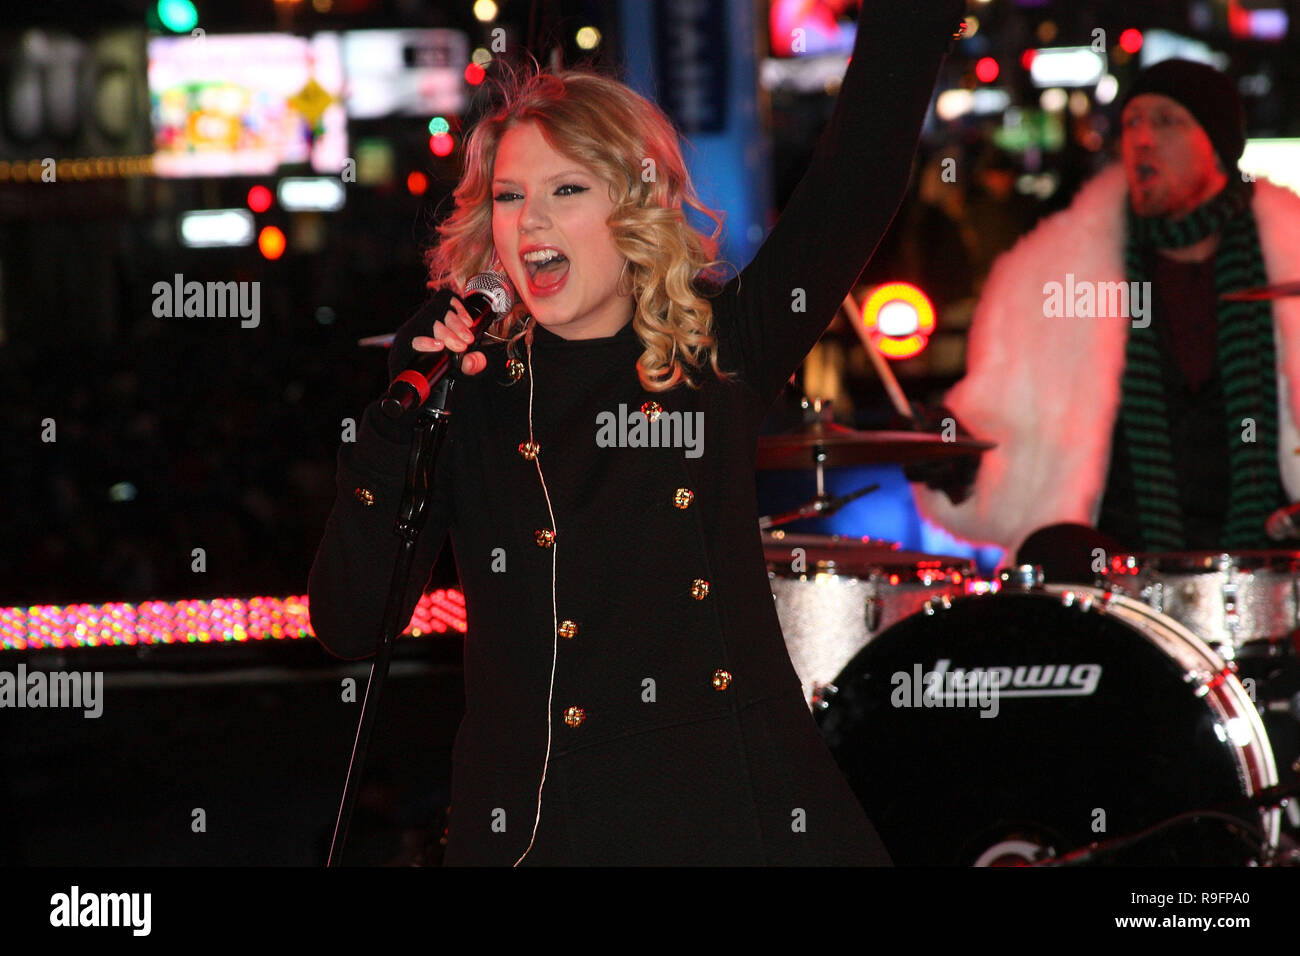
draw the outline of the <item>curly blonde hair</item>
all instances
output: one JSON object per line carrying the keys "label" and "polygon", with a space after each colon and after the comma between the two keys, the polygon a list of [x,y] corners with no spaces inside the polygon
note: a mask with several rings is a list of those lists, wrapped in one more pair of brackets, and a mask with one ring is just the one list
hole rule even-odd
{"label": "curly blonde hair", "polygon": [[[696,289],[695,280],[721,286],[721,260],[716,258],[724,216],[700,203],[683,159],[678,134],[667,116],[655,105],[619,81],[584,68],[548,71],[534,67],[522,75],[506,67],[497,82],[502,95],[501,104],[475,124],[466,141],[464,173],[453,193],[454,209],[437,229],[439,242],[425,253],[431,286],[462,290],[470,277],[494,266],[492,179],[497,148],[507,129],[534,120],[554,149],[591,170],[609,185],[616,203],[608,221],[614,246],[627,261],[618,286],[621,295],[630,273],[630,293],[636,302],[633,324],[644,350],[637,363],[638,376],[646,390],[663,391],[682,383],[697,389],[697,374],[706,362],[720,379],[730,377],[719,368],[712,304]],[[494,323],[493,334],[508,339],[515,353],[530,321],[521,301],[510,313]],[[692,207],[716,223],[709,237],[689,226],[682,206]]]}

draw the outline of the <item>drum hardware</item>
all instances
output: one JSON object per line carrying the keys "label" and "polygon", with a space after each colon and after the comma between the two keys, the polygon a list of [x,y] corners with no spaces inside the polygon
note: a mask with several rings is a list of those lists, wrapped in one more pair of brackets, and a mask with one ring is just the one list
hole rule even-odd
{"label": "drum hardware", "polygon": [[1045,867],[1075,866],[1104,861],[1106,857],[1141,844],[1179,826],[1202,821],[1216,821],[1224,824],[1225,830],[1243,843],[1243,849],[1251,854],[1248,863],[1266,866],[1281,866],[1300,865],[1300,852],[1291,840],[1284,838],[1275,846],[1270,845],[1265,834],[1257,827],[1235,814],[1210,810],[1200,810],[1179,814],[1138,832],[1091,844],[1060,857],[1042,856],[1025,865]]}
{"label": "drum hardware", "polygon": [[1043,588],[1045,577],[1043,567],[1037,565],[1019,565],[1012,569],[1005,569],[999,573],[999,582],[1002,589],[1025,590]]}
{"label": "drum hardware", "polygon": [[817,517],[829,517],[851,502],[879,489],[879,483],[873,483],[848,494],[836,496],[828,495],[820,491],[806,503],[790,511],[770,516],[760,516],[759,521],[760,530],[766,530],[801,519]]}
{"label": "drum hardware", "polygon": [[1225,581],[1221,586],[1224,609],[1224,627],[1232,637],[1235,646],[1240,619],[1237,611],[1237,584],[1233,581]]}
{"label": "drum hardware", "polygon": [[[1184,675],[1184,681],[1195,686],[1196,697],[1204,697],[1209,692],[1216,679],[1222,675],[1206,670],[1199,671],[1191,671]],[[1229,673],[1226,668],[1223,673]]]}
{"label": "drum hardware", "polygon": [[950,597],[945,594],[936,599],[932,598],[926,600],[923,606],[923,612],[927,615],[934,615],[936,611],[935,601],[938,600],[939,606],[945,609],[950,609],[952,605]]}
{"label": "drum hardware", "polygon": [[1086,612],[1092,610],[1094,603],[1098,596],[1090,592],[1086,592],[1080,593],[1073,590],[1068,590],[1062,593],[1061,598],[1062,602],[1065,607],[1073,607]]}
{"label": "drum hardware", "polygon": [[838,687],[832,683],[814,683],[814,689],[812,697],[812,702],[814,709],[823,710],[830,706],[830,700],[838,691]]}
{"label": "drum hardware", "polygon": [[879,629],[883,616],[883,601],[878,597],[873,596],[868,598],[864,603],[864,622],[868,632],[874,633]]}
{"label": "drum hardware", "polygon": [[1141,591],[1141,598],[1146,601],[1159,613],[1164,613],[1164,582],[1155,582]]}

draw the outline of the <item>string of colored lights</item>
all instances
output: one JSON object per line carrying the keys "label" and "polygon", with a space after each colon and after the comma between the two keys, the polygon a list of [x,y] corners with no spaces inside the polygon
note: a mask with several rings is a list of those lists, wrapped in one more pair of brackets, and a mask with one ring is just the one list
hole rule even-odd
{"label": "string of colored lights", "polygon": [[[308,598],[304,595],[285,597],[222,598],[210,600],[150,601],[137,604],[125,603],[57,605],[0,608],[0,651],[60,649],[119,646],[231,643],[298,640],[315,637],[309,618]],[[463,634],[467,628],[463,593],[455,589],[440,589],[423,595],[415,608],[407,633],[414,638],[453,631]]]}

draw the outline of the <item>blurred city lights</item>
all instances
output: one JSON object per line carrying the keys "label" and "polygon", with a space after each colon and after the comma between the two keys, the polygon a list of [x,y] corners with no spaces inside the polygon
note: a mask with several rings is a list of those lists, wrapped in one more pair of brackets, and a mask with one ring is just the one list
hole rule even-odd
{"label": "blurred city lights", "polygon": [[342,209],[346,202],[346,192],[342,183],[337,177],[286,177],[280,181],[277,191],[279,200],[285,210],[293,212],[333,212]]}
{"label": "blurred city lights", "polygon": [[162,25],[169,30],[178,33],[188,33],[198,24],[198,15],[193,3],[188,0],[160,0],[156,7],[157,16]]}
{"label": "blurred city lights", "polygon": [[1107,105],[1113,102],[1118,92],[1118,79],[1114,76],[1108,73],[1099,80],[1095,92],[1095,97],[1098,103],[1102,105]]}
{"label": "blurred city lights", "polygon": [[251,213],[245,209],[220,209],[195,211],[182,213],[179,220],[179,232],[182,245],[192,248],[246,246],[252,243],[256,226]]}
{"label": "blurred city lights", "polygon": [[429,141],[431,153],[441,158],[450,155],[454,148],[454,142],[452,136],[446,133],[439,133],[432,136]]}
{"label": "blurred city lights", "polygon": [[248,191],[247,204],[254,213],[264,213],[272,206],[273,196],[270,190],[264,185],[255,185]]}
{"label": "blurred city lights", "polygon": [[1068,103],[1068,94],[1064,89],[1057,87],[1045,90],[1040,97],[1040,107],[1047,112],[1058,112],[1064,110]]}
{"label": "blurred city lights", "polygon": [[283,255],[286,247],[286,239],[283,231],[274,226],[265,226],[258,235],[258,244],[259,250],[266,259],[277,260]]}
{"label": "blurred city lights", "polygon": [[1037,50],[1030,66],[1030,73],[1033,83],[1040,88],[1063,86],[1094,86],[1106,72],[1106,63],[1104,57],[1087,47],[1062,47]]}
{"label": "blurred city lights", "polygon": [[932,303],[922,290],[912,284],[903,282],[892,282],[881,285],[872,292],[862,306],[862,320],[873,344],[881,354],[894,359],[910,358],[924,350],[935,327],[935,313]]}
{"label": "blurred city lights", "polygon": [[973,105],[973,95],[971,91],[964,89],[958,88],[944,91],[936,98],[935,111],[938,118],[944,121],[952,121],[971,112]]}

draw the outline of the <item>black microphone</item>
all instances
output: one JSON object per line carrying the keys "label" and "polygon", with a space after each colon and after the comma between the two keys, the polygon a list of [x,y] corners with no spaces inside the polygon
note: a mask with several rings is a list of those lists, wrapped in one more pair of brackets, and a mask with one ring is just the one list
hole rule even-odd
{"label": "black microphone", "polygon": [[[381,409],[390,419],[398,419],[410,408],[422,405],[426,402],[432,390],[454,365],[459,370],[461,354],[445,348],[439,352],[417,352],[410,365],[394,379],[381,403]],[[471,333],[473,341],[466,353],[476,346],[490,322],[488,318],[507,314],[514,307],[514,296],[506,276],[502,272],[488,271],[472,277],[466,285],[466,296],[462,301],[471,321]]]}
{"label": "black microphone", "polygon": [[1295,522],[1296,517],[1300,514],[1300,501],[1279,509],[1269,516],[1265,524],[1265,531],[1270,540],[1279,541],[1300,537],[1300,531]]}

